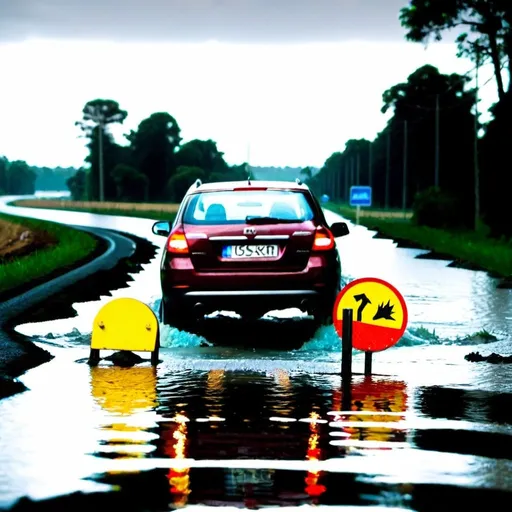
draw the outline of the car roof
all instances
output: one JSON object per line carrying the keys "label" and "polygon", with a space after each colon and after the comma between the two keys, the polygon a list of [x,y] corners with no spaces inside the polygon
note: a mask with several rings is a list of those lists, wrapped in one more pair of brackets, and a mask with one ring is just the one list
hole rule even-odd
{"label": "car roof", "polygon": [[300,191],[309,190],[309,187],[301,182],[293,181],[249,180],[241,180],[239,181],[232,181],[208,183],[197,183],[191,186],[188,193],[193,193],[217,191],[232,191],[238,188],[243,188],[248,191],[251,187],[258,188],[266,188],[276,190],[283,190]]}

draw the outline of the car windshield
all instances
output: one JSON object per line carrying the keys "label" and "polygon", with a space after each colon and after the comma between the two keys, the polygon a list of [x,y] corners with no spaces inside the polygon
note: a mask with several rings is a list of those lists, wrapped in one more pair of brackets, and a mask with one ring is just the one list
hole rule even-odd
{"label": "car windshield", "polygon": [[184,213],[184,223],[205,225],[226,224],[263,223],[267,221],[274,224],[277,220],[285,222],[300,222],[314,219],[314,213],[312,208],[304,194],[300,192],[280,190],[253,190],[235,191],[206,192],[192,195]]}

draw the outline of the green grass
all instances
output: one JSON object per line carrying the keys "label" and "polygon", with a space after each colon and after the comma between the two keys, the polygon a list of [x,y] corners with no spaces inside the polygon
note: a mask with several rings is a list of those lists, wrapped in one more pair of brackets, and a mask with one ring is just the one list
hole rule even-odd
{"label": "green grass", "polygon": [[439,336],[436,334],[435,329],[432,332],[423,326],[413,329],[413,333],[417,336],[426,340],[435,341],[439,341]]}
{"label": "green grass", "polygon": [[[360,223],[363,224],[363,219],[366,223],[369,219],[376,220],[384,219],[387,220],[394,220],[399,222],[409,221],[412,216],[412,210],[392,209],[383,209],[360,207]],[[336,211],[345,217],[353,221],[356,221],[356,208],[345,204],[334,203],[330,202],[325,206],[329,209]]]}
{"label": "green grass", "polygon": [[33,231],[45,231],[57,240],[55,245],[37,250],[27,255],[0,263],[0,294],[4,293],[36,280],[49,276],[57,270],[62,270],[69,268],[88,257],[97,247],[98,242],[96,238],[86,233],[61,224],[9,215],[0,214],[0,218],[6,221],[20,224]]}
{"label": "green grass", "polygon": [[[499,277],[512,277],[512,241],[504,241],[490,238],[481,233],[469,231],[450,231],[414,225],[409,219],[402,218],[389,218],[383,210],[382,216],[367,217],[360,216],[360,224],[378,231],[383,235],[395,240],[399,239],[411,242],[421,248],[449,256],[457,261],[467,263],[485,270]],[[351,220],[355,219],[355,210],[345,205],[335,205],[331,203],[327,207]]]}

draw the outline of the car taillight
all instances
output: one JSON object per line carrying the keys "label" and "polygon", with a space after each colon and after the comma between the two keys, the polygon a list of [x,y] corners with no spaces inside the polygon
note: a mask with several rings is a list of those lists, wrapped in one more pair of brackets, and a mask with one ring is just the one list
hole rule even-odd
{"label": "car taillight", "polygon": [[325,228],[321,228],[316,231],[315,236],[313,243],[313,251],[319,251],[330,250],[335,247],[335,241],[333,236],[331,232]]}
{"label": "car taillight", "polygon": [[167,244],[167,248],[168,252],[175,254],[188,254],[189,251],[188,244],[185,234],[181,231],[177,231],[172,233],[169,238]]}

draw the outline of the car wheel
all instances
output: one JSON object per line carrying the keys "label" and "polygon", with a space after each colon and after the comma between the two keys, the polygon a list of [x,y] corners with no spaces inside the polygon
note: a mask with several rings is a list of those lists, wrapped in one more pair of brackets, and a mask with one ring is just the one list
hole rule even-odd
{"label": "car wheel", "polygon": [[186,309],[177,303],[171,302],[162,298],[160,306],[160,321],[162,324],[171,326],[181,330],[188,330],[191,324],[192,318],[191,312]]}
{"label": "car wheel", "polygon": [[332,316],[332,312],[330,311],[324,311],[320,310],[314,313],[314,320],[317,325],[320,326],[328,326],[332,324],[333,322]]}
{"label": "car wheel", "polygon": [[243,320],[246,321],[250,322],[254,322],[260,319],[266,312],[267,311],[264,312],[261,310],[252,309],[254,310],[247,310],[243,311],[240,313]]}
{"label": "car wheel", "polygon": [[327,326],[332,325],[333,321],[333,315],[334,301],[323,300],[313,312],[314,319],[316,323],[320,326]]}

